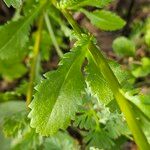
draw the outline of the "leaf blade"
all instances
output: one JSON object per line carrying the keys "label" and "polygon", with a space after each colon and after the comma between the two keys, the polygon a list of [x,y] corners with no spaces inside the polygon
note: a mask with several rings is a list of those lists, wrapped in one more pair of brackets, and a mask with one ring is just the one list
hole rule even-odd
{"label": "leaf blade", "polygon": [[12,6],[16,8],[20,7],[22,4],[22,0],[4,0],[4,1],[8,7]]}
{"label": "leaf blade", "polygon": [[0,58],[2,59],[6,59],[20,57],[20,56],[22,52],[24,47],[28,40],[28,36],[30,28],[30,26],[32,23],[34,19],[40,11],[43,6],[38,6],[34,8],[27,16],[23,17],[17,21],[14,21],[7,24],[1,27],[0,28],[0,39],[3,39],[0,42]]}
{"label": "leaf blade", "polygon": [[[70,122],[74,117],[76,110],[77,112],[78,106],[81,102],[81,92],[84,91],[84,80],[82,76],[81,70],[81,66],[85,56],[85,50],[80,47],[77,46],[77,47],[73,49],[69,54],[64,55],[64,59],[60,62],[58,70],[48,73],[45,75],[46,79],[37,87],[38,92],[36,94],[30,106],[31,110],[32,109],[29,115],[29,118],[31,118],[31,126],[36,129],[36,131],[43,135],[52,135],[58,131],[58,129],[63,129],[67,127]],[[49,92],[45,92],[45,89],[50,89]],[[42,100],[41,102],[39,101]]]}
{"label": "leaf blade", "polygon": [[87,6],[92,6],[101,8],[105,6],[111,2],[113,0],[92,0],[94,1],[88,0],[81,0],[83,1],[79,0],[69,0],[65,1],[67,0],[62,0],[61,3],[61,4],[64,8],[71,9],[76,9]]}
{"label": "leaf blade", "polygon": [[125,21],[118,16],[116,14],[109,11],[103,10],[97,10],[93,12],[89,12],[83,9],[80,11],[83,12],[90,20],[92,24],[99,28],[103,30],[110,31],[121,29],[125,24]]}

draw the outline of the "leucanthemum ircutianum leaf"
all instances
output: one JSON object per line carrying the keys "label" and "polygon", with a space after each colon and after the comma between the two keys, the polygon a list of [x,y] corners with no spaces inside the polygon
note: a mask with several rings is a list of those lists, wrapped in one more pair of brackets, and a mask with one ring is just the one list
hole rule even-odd
{"label": "leucanthemum ircutianum leaf", "polygon": [[26,15],[28,16],[23,17],[16,21],[12,21],[8,23],[1,27],[0,28],[0,59],[5,59],[16,58],[20,57],[20,56],[23,51],[23,49],[28,40],[29,30],[30,30],[30,26],[37,15],[40,11],[42,7],[43,6],[36,6],[33,10]]}
{"label": "leucanthemum ircutianum leaf", "polygon": [[29,114],[29,118],[31,118],[31,127],[36,128],[36,132],[40,133],[42,135],[49,136],[47,135],[52,135],[58,131],[60,129],[65,129],[69,124],[72,118],[74,120],[74,116],[78,109],[78,104],[79,106],[82,102],[82,95],[84,92],[85,86],[84,79],[82,75],[81,68],[83,62],[86,54],[86,45],[78,46],[76,42],[76,46],[69,53],[65,54],[56,71],[49,72],[45,74],[45,78],[36,88],[37,91],[32,102],[29,107],[31,108],[31,112]]}

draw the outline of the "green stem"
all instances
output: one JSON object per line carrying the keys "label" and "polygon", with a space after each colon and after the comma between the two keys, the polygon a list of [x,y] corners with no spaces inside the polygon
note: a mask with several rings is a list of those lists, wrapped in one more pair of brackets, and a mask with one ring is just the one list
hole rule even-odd
{"label": "green stem", "polygon": [[[128,101],[124,96],[121,91],[121,87],[116,77],[110,67],[108,63],[106,58],[105,58],[97,47],[91,42],[89,45],[88,49],[95,63],[100,69],[104,77],[108,83],[114,95],[119,106],[121,110],[124,114],[128,125],[134,137],[135,141],[140,149],[141,150],[148,150],[150,149],[150,145],[149,145],[147,140],[139,125],[138,124],[131,106]],[[74,30],[74,31],[78,33],[78,35],[82,36],[82,31],[76,22],[73,18],[69,13],[69,12],[65,10],[65,11],[63,10],[62,12]]]}
{"label": "green stem", "polygon": [[72,16],[69,12],[70,11],[65,10],[61,10],[61,11],[64,15],[72,27],[76,33],[76,35],[77,33],[79,37],[82,37],[82,33],[83,33],[82,29],[78,26],[77,22],[74,20]]}
{"label": "green stem", "polygon": [[63,54],[61,50],[62,49],[60,49],[55,36],[53,31],[51,23],[47,14],[46,12],[44,15],[44,16],[47,27],[48,30],[50,35],[55,48],[57,53],[60,58],[64,57],[63,56]]}
{"label": "green stem", "polygon": [[43,16],[41,16],[38,23],[38,29],[36,33],[35,43],[33,49],[33,58],[32,60],[30,73],[29,78],[29,84],[27,92],[27,98],[26,102],[27,108],[30,103],[32,99],[33,91],[35,77],[36,71],[36,65],[38,60],[39,52],[41,38],[41,34],[43,25]]}
{"label": "green stem", "polygon": [[150,147],[145,136],[140,127],[138,124],[138,122],[135,117],[133,109],[129,102],[124,96],[121,91],[121,87],[118,81],[108,64],[107,61],[102,54],[98,48],[91,42],[89,45],[89,51],[96,65],[100,68],[101,72],[108,83],[114,95],[119,106],[121,110],[124,114],[128,125],[131,131],[138,146],[141,150],[149,150],[150,148]]}

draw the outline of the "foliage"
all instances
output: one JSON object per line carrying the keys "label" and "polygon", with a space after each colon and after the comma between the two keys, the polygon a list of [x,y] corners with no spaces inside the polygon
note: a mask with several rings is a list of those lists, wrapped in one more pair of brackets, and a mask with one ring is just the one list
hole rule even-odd
{"label": "foliage", "polygon": [[[14,7],[16,12],[12,19],[0,27],[0,78],[6,85],[2,85],[2,92],[0,92],[0,141],[4,141],[0,145],[5,150],[9,149],[18,150],[22,149],[29,150],[36,150],[40,149],[45,150],[54,149],[58,150],[99,149],[121,149],[122,145],[129,140],[134,140],[141,150],[148,150],[150,141],[150,133],[148,129],[150,122],[150,107],[149,94],[140,92],[139,87],[139,79],[145,84],[149,78],[150,70],[150,59],[146,54],[150,52],[146,50],[149,48],[149,19],[143,23],[139,23],[132,26],[132,34],[127,37],[121,35],[113,41],[112,47],[120,63],[122,63],[124,68],[118,63],[113,60],[106,57],[101,51],[96,40],[93,35],[79,25],[72,16],[76,11],[87,17],[89,22],[98,29],[110,32],[120,30],[125,26],[126,22],[114,12],[110,11],[108,6],[113,3],[111,0],[53,0],[49,1],[45,0],[28,0],[24,1],[20,0],[3,0],[8,7]],[[145,46],[144,57],[139,57],[137,53],[140,43],[135,41],[139,41]],[[8,83],[13,85],[8,91],[4,92]],[[69,40],[73,40],[73,44],[68,44]],[[60,61],[56,67],[58,58]],[[143,40],[140,39],[144,33]],[[71,48],[70,52],[65,51]],[[49,67],[45,69],[45,64]]]}
{"label": "foliage", "polygon": [[118,56],[134,56],[135,54],[135,47],[134,43],[130,40],[124,37],[119,37],[113,41],[113,49]]}
{"label": "foliage", "polygon": [[82,11],[90,20],[92,24],[99,28],[103,30],[107,30],[110,31],[120,29],[125,25],[125,23],[120,17],[113,13],[105,10],[97,10],[93,12],[89,12],[85,10],[82,10]]}

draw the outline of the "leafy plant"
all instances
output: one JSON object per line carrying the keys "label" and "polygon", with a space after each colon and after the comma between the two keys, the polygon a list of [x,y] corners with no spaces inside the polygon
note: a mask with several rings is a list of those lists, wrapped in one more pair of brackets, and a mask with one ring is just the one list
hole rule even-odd
{"label": "leafy plant", "polygon": [[[135,141],[140,150],[149,150],[150,136],[146,129],[149,124],[149,101],[145,95],[144,99],[140,94],[134,93],[134,87],[132,84],[133,76],[125,71],[118,63],[111,60],[106,57],[98,46],[97,42],[93,35],[79,25],[73,17],[71,13],[78,12],[83,13],[93,25],[101,30],[110,31],[119,30],[125,26],[125,21],[115,13],[106,9],[106,6],[110,4],[112,0],[85,0],[81,1],[77,0],[53,0],[23,1],[19,0],[13,1],[5,1],[8,7],[12,6],[16,8],[21,16],[7,23],[0,27],[0,68],[1,66],[0,74],[7,82],[22,77],[26,74],[29,74],[29,81],[22,82],[13,92],[1,93],[0,98],[1,106],[3,112],[3,105],[8,108],[8,113],[2,113],[2,119],[0,126],[6,136],[12,137],[9,148],[14,149],[45,149],[90,149],[94,148],[105,149],[120,149],[122,144],[129,139]],[[114,41],[113,46],[114,51],[120,56],[134,56],[136,52],[134,43],[124,37],[119,37]],[[48,72],[41,76],[43,70],[41,62],[48,61],[52,53],[52,49],[55,49],[57,54],[61,59],[56,69]],[[149,58],[142,58],[142,66],[135,67],[131,73],[136,77],[147,76],[149,73]],[[64,37],[72,39],[75,41],[70,51],[63,55],[63,51],[66,46],[63,42]],[[68,126],[70,126],[71,130],[75,130],[82,138],[81,140],[71,137]],[[18,112],[10,107],[16,103],[16,108],[21,103],[22,110]],[[94,7],[94,11],[90,11],[86,6]],[[26,97],[26,104],[27,112],[25,109],[25,103],[21,101]],[[148,46],[148,36],[147,34],[145,38]],[[61,20],[63,15],[67,21]],[[73,28],[69,29],[68,23]],[[6,69],[10,66],[10,70]]]}

